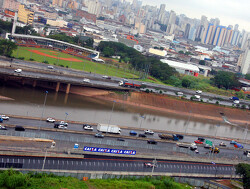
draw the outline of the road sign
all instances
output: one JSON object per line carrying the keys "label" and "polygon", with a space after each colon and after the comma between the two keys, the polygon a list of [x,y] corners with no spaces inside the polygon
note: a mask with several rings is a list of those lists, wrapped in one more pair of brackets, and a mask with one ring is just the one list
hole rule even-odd
{"label": "road sign", "polygon": [[205,143],[211,146],[213,145],[213,142],[209,140],[206,140]]}

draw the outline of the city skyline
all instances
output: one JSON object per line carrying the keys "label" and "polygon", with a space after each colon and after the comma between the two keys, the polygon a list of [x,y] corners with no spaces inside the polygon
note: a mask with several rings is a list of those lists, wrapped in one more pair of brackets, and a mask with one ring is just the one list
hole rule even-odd
{"label": "city skyline", "polygon": [[209,20],[212,18],[220,18],[220,24],[225,26],[238,24],[240,30],[245,30],[250,31],[250,25],[249,21],[250,19],[250,15],[248,12],[248,7],[250,7],[250,2],[246,0],[242,0],[239,4],[239,1],[235,0],[202,0],[202,4],[200,0],[188,0],[190,1],[182,0],[157,0],[153,1],[147,0],[142,0],[143,5],[148,5],[157,6],[158,9],[161,4],[166,4],[166,11],[171,11],[171,10],[175,11],[179,15],[184,13],[187,17],[200,19],[202,15],[207,16]]}

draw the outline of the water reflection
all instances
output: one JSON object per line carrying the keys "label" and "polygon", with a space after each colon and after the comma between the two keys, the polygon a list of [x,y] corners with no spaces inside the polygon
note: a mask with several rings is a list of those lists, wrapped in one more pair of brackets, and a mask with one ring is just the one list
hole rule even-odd
{"label": "water reflection", "polygon": [[[176,115],[165,113],[138,107],[134,107],[123,104],[116,103],[112,114],[112,118],[110,124],[115,124],[123,126],[136,127],[141,127],[147,129],[152,129],[167,130],[175,132],[183,132],[200,134],[215,135],[215,125],[219,124],[210,120],[206,121],[194,118],[191,113],[189,116]],[[69,113],[67,119],[71,120],[98,123],[108,123],[111,113],[113,103],[93,98],[76,95],[61,93],[57,93],[53,91],[49,91],[47,98],[44,117],[54,117],[60,119],[65,119],[65,112]],[[1,113],[10,114],[30,116],[41,117],[43,106],[45,89],[21,88],[7,87],[0,86],[0,95],[1,95],[15,99],[14,101],[0,101]],[[217,132],[217,136],[224,136],[238,138],[245,136],[245,130],[237,127],[221,124],[221,125]],[[141,120],[141,116],[145,117],[145,119]],[[250,135],[248,131],[248,139]]]}

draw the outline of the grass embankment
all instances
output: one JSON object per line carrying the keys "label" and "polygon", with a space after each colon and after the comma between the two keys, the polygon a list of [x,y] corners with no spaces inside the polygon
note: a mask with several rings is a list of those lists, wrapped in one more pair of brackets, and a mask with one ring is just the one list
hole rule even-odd
{"label": "grass embankment", "polygon": [[[128,67],[120,67],[110,64],[103,64],[90,61],[74,56],[57,51],[55,51],[48,49],[35,48],[27,47],[23,47],[19,46],[18,49],[13,52],[12,56],[16,58],[24,58],[24,60],[30,61],[30,60],[38,62],[47,62],[48,64],[71,68],[79,70],[83,70],[87,72],[90,72],[105,75],[120,77],[125,78],[139,78],[139,73],[129,69]],[[54,57],[51,57],[40,55],[30,51],[28,50],[37,50],[48,55]],[[63,58],[72,59],[72,61],[70,60],[63,60],[59,58]],[[74,59],[76,59],[80,61],[81,62],[75,62]]]}
{"label": "grass embankment", "polygon": [[151,189],[153,188],[158,189],[172,189],[193,188],[185,184],[176,183],[172,178],[168,177],[158,177],[156,178],[146,177],[139,179],[134,178],[122,179],[91,179],[87,181],[81,181],[75,178],[71,177],[56,176],[52,174],[33,173],[23,174],[14,170],[10,169],[10,170],[0,172],[0,189],[44,189],[56,189],[60,188],[75,189],[86,189],[90,188],[101,189]]}

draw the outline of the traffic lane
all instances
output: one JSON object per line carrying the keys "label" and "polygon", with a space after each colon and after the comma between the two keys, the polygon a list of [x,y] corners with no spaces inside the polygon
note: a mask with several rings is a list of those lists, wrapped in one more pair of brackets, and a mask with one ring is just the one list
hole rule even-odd
{"label": "traffic lane", "polygon": [[[10,118],[8,121],[4,120],[3,125],[6,124],[18,125],[25,126],[29,126],[49,128],[54,128],[54,123],[49,123],[49,122],[31,119],[15,118]],[[82,124],[79,124],[69,123],[68,128],[67,130],[80,131],[86,131],[90,133],[90,134],[94,134],[98,132],[97,129],[98,128],[94,125],[92,125],[93,129],[93,131],[88,130],[84,130]],[[225,143],[227,147],[235,147],[229,143],[231,142],[229,141],[219,139],[207,138],[208,137],[204,138],[211,141],[214,141],[215,146],[219,146],[220,143],[223,142]],[[198,139],[199,136],[192,136],[184,135],[184,139],[182,140],[176,141],[177,143],[180,142],[194,143],[194,141]],[[132,130],[128,129],[122,129],[120,135],[115,135],[118,136],[132,136],[128,133]],[[156,131],[154,135],[146,135],[146,139],[160,139],[158,136],[158,134],[163,134]],[[138,134],[144,134],[144,131],[137,131],[138,135],[133,137],[136,139],[141,139],[141,137],[137,137],[140,135]],[[250,148],[250,145],[248,144],[244,144],[244,148],[246,149]],[[172,141],[170,140],[164,140],[167,141]]]}
{"label": "traffic lane", "polygon": [[[147,153],[170,154],[174,155],[176,144],[174,143],[166,143],[160,142],[156,145],[148,144],[146,140],[129,139],[125,139],[125,141],[117,141],[117,138],[106,136],[103,138],[95,138],[93,134],[92,136],[84,134],[63,133],[54,131],[37,131],[43,133],[48,134],[49,138],[56,140],[56,146],[58,149],[71,148],[73,149],[75,143],[78,143],[80,149],[85,147],[83,146],[87,146],[94,147],[99,146],[98,144],[102,144],[104,144],[100,147],[107,148],[111,148],[112,145],[116,149],[123,149],[125,148],[131,150],[135,150],[139,153]],[[235,150],[221,149],[221,153],[212,155],[215,157],[220,157],[235,158],[239,156],[243,156],[243,150]],[[193,151],[188,148],[185,150],[177,150],[181,153],[188,154],[192,156],[201,157],[209,157],[209,150],[205,149],[201,146],[198,146],[199,153],[197,154]],[[76,138],[81,138],[84,137],[86,141],[85,143],[81,142]],[[55,138],[56,135],[60,136],[61,139]],[[67,140],[68,138],[75,139],[70,141]],[[97,143],[92,143],[93,138]],[[14,128],[10,128],[10,130],[14,131]],[[35,131],[33,130],[25,129],[28,131]]]}
{"label": "traffic lane", "polygon": [[[151,172],[153,167],[146,167],[144,164],[145,162],[150,163],[154,161],[146,160],[124,159],[122,160],[114,159],[113,160],[111,156],[110,159],[103,159],[99,158],[95,159],[83,158],[85,159],[60,158],[55,158],[47,157],[44,165],[44,169],[77,170],[102,171],[111,171],[134,172]],[[172,161],[156,160],[155,172],[183,173],[188,173],[211,174],[232,174],[233,171],[235,171],[234,167],[231,165],[216,164],[200,163],[196,163]],[[6,166],[6,164],[11,165],[15,168],[17,165],[21,168],[26,169],[42,169],[44,161],[44,157],[35,157],[13,156],[0,156],[0,167]]]}

